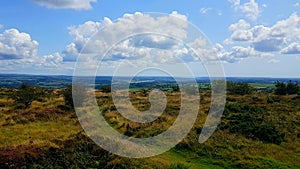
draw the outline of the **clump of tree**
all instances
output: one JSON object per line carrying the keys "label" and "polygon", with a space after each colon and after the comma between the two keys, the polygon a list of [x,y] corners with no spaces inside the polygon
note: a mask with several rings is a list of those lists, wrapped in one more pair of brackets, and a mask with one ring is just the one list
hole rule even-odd
{"label": "clump of tree", "polygon": [[253,92],[255,89],[247,83],[241,82],[234,82],[228,81],[227,84],[227,91],[232,94],[240,95],[244,95],[253,93]]}
{"label": "clump of tree", "polygon": [[294,83],[290,80],[288,83],[280,82],[279,81],[275,82],[275,94],[278,95],[290,95],[299,93],[300,89],[297,83]]}
{"label": "clump of tree", "polygon": [[14,94],[11,96],[15,103],[24,105],[24,108],[29,108],[32,102],[35,100],[41,99],[45,94],[45,90],[42,88],[37,88],[29,85],[25,83],[22,83],[20,87],[16,90]]}

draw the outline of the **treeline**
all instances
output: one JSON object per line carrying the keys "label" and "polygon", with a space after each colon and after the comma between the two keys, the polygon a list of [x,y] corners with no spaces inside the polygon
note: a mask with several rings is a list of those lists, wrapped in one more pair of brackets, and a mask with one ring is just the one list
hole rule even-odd
{"label": "treeline", "polygon": [[276,83],[275,81],[275,85],[276,89],[275,90],[275,94],[280,95],[287,95],[298,94],[296,93],[300,94],[299,91],[300,93],[300,88],[298,84],[296,83],[292,83],[294,82],[290,81],[287,83],[277,81]]}
{"label": "treeline", "polygon": [[[284,82],[276,81],[274,84],[274,88],[273,90],[269,90],[269,92],[274,92],[274,94],[279,95],[288,95],[299,94],[300,96],[300,87],[297,82],[292,82],[291,79],[288,83]],[[237,82],[227,81],[226,84],[226,89],[229,94],[242,95],[252,94],[252,93],[257,90],[249,84],[245,82]],[[212,86],[214,86],[214,90],[218,91],[218,86],[221,86],[222,82],[223,84],[224,82],[220,80],[217,80],[212,82]]]}
{"label": "treeline", "polygon": [[[34,100],[40,100],[50,94],[49,90],[42,88],[34,87],[24,83],[16,90],[15,90],[11,97],[17,104],[21,105],[25,108],[28,108]],[[241,95],[245,95],[252,94],[256,89],[249,84],[244,82],[238,82],[226,81],[226,89],[229,94]],[[274,83],[275,87],[273,91],[277,95],[285,95],[300,94],[300,88],[298,84],[294,82],[290,81],[286,83],[287,82],[280,82],[278,81]],[[74,107],[73,103],[72,94],[72,85],[68,85],[65,89],[61,90],[60,94],[64,97],[66,105],[67,106],[72,109]],[[218,90],[224,90],[223,86],[225,82],[220,80],[217,80],[212,82],[215,91],[218,92]],[[179,86],[173,84],[170,85],[171,91],[176,92],[180,91]],[[106,85],[102,87],[101,91],[107,93],[111,92],[110,86]],[[78,85],[78,90],[81,91],[84,89]],[[83,101],[84,97],[83,95],[81,99]]]}

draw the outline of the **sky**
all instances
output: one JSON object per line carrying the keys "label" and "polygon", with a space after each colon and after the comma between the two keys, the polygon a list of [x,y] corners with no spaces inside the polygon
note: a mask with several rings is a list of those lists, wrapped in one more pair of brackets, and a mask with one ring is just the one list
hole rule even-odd
{"label": "sky", "polygon": [[[0,74],[7,74],[72,75],[78,66],[78,60],[84,60],[86,64],[80,69],[94,69],[98,75],[112,75],[122,62],[122,67],[119,71],[123,75],[153,65],[163,65],[162,68],[168,68],[176,76],[185,76],[178,62],[183,61],[196,76],[206,76],[211,73],[203,65],[217,63],[221,65],[225,75],[229,77],[235,76],[244,77],[300,77],[300,2],[296,0],[223,0],[219,1],[213,0],[191,0],[187,1],[177,0],[153,0],[149,1],[133,0],[26,0],[19,1],[12,0],[8,1],[0,1]],[[140,36],[133,36],[125,39],[117,39],[131,32],[150,32],[154,33]],[[99,60],[93,60],[95,53],[100,53],[109,48],[112,47],[98,65]],[[201,35],[192,34],[189,27],[197,28]],[[113,46],[110,42],[117,42],[117,40],[121,41]],[[102,40],[96,41],[97,37]]]}

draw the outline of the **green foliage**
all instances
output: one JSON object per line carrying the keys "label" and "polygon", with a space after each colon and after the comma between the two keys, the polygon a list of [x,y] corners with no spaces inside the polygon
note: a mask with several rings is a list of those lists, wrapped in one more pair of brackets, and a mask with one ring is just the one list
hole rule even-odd
{"label": "green foliage", "polygon": [[111,91],[111,86],[109,85],[104,85],[101,87],[101,91],[105,93],[110,93]]}
{"label": "green foliage", "polygon": [[25,109],[29,107],[30,107],[31,103],[35,100],[37,100],[45,95],[45,93],[44,89],[40,88],[35,88],[24,83],[20,86],[20,87],[11,97],[15,102],[15,103],[24,105],[24,107]]}
{"label": "green foliage", "polygon": [[292,81],[289,81],[287,84],[286,88],[287,87],[286,91],[287,89],[287,94],[291,95],[292,94],[297,94],[299,91],[299,87],[297,83],[293,83]]}
{"label": "green foliage", "polygon": [[285,83],[283,82],[281,82],[277,81],[276,83],[275,81],[275,88],[276,86],[275,93],[277,95],[286,95],[287,93],[287,87]]}
{"label": "green foliage", "polygon": [[232,133],[239,134],[244,136],[248,138],[261,140],[262,142],[267,143],[281,144],[282,141],[284,141],[285,134],[279,131],[273,124],[267,123],[264,122],[263,115],[266,110],[264,108],[242,104],[228,104],[230,105],[226,105],[224,116],[225,116],[226,122],[221,124],[221,129],[227,129]]}
{"label": "green foliage", "polygon": [[248,84],[249,83],[239,82],[232,82],[228,81],[227,84],[227,91],[232,94],[241,95],[251,94],[254,90],[255,89]]}
{"label": "green foliage", "polygon": [[299,91],[300,90],[298,84],[296,83],[292,83],[294,82],[290,81],[286,84],[287,83],[277,81],[276,83],[275,81],[275,88],[276,86],[275,93],[277,95],[284,95],[289,94],[287,95],[297,94]]}
{"label": "green foliage", "polygon": [[[169,151],[157,156],[141,159],[133,159],[120,157],[109,153],[98,146],[82,132],[78,121],[70,116],[72,112],[63,103],[61,90],[54,90],[48,95],[35,100],[41,99],[47,102],[33,102],[31,108],[24,110],[20,109],[16,110],[12,99],[6,98],[19,90],[14,89],[10,90],[3,89],[0,95],[0,126],[1,131],[0,148],[0,168],[100,168],[104,169],[117,168],[122,169],[141,168],[148,169],[155,168],[159,169],[168,168],[249,168],[300,168],[298,152],[300,134],[299,121],[299,96],[276,96],[272,93],[256,92],[250,95],[238,95],[229,93],[228,101],[219,129],[204,143],[200,144],[198,140],[210,105],[210,91],[202,91],[199,115],[192,130],[177,146]],[[156,136],[166,130],[173,124],[180,109],[180,92],[166,92],[168,102],[164,114],[153,122],[140,124],[129,121],[119,114],[114,105],[110,93],[95,91],[100,110],[108,123],[119,132],[131,137],[144,138]],[[138,110],[147,107],[149,90],[144,88],[132,91],[131,102]],[[72,86],[68,86],[68,95],[72,99]],[[78,87],[75,91],[85,89]],[[25,107],[22,103],[19,108]],[[279,145],[283,140],[284,144]]]}
{"label": "green foliage", "polygon": [[180,90],[179,86],[176,84],[174,85],[171,86],[171,87],[174,92],[179,92]]}
{"label": "green foliage", "polygon": [[168,166],[168,169],[186,169],[191,168],[185,165],[180,163],[175,163],[177,164],[171,164],[169,168]]}

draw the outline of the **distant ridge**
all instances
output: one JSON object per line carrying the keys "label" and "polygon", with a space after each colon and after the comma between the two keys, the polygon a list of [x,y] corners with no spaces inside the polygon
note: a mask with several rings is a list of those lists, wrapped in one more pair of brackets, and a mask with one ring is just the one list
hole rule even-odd
{"label": "distant ridge", "polygon": [[[72,83],[72,76],[64,75],[41,75],[19,74],[0,74],[0,88],[18,88],[22,83],[26,83],[33,86],[53,89],[60,88],[65,88],[67,85]],[[300,78],[283,78],[261,77],[227,77],[226,80],[229,81],[240,82],[253,83],[272,84],[277,81],[285,82],[292,81],[300,84]],[[171,77],[157,76],[136,76],[132,81],[132,83],[175,83],[175,79]],[[97,76],[95,80],[96,86],[109,85],[111,84],[112,76]],[[207,77],[197,77],[196,80],[199,83],[209,83],[211,78]],[[128,77],[113,77],[121,81],[130,79]],[[178,77],[179,79],[184,80],[189,80],[192,78],[186,77]],[[214,78],[217,79],[219,78]]]}

